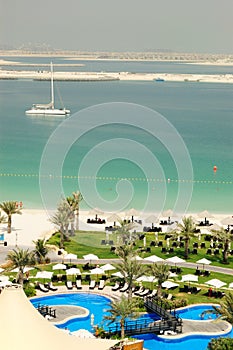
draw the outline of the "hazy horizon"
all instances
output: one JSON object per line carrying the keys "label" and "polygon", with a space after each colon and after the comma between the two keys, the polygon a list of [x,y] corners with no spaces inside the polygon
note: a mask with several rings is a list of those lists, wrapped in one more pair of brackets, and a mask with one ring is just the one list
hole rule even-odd
{"label": "hazy horizon", "polygon": [[233,6],[233,0],[209,0],[192,2],[185,0],[147,0],[143,2],[136,0],[120,0],[116,2],[109,0],[96,1],[92,0],[69,0],[65,2],[60,0],[40,0],[40,2],[34,2],[30,0],[23,0],[19,1],[13,0],[6,1],[0,0],[0,45],[17,48],[29,43],[49,46],[54,49],[85,51],[108,51],[123,52],[128,51],[135,52],[167,50],[173,52],[233,54],[233,24],[232,20]]}

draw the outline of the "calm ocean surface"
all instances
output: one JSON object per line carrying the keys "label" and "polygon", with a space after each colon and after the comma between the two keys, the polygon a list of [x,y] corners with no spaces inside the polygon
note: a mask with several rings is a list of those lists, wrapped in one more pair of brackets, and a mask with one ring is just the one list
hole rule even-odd
{"label": "calm ocean surface", "polygon": [[[77,176],[80,163],[85,155],[101,142],[115,138],[124,138],[136,141],[152,152],[157,159],[164,175],[164,179],[160,179],[160,174],[154,174],[155,181],[153,186],[148,186],[145,173],[133,160],[138,155],[132,154],[132,160],[123,158],[123,149],[121,158],[114,159],[115,150],[109,147],[108,158],[114,158],[103,163],[97,174],[96,187],[101,198],[110,203],[117,198],[117,179],[126,178],[131,182],[135,194],[126,206],[144,209],[148,191],[153,191],[154,203],[148,209],[153,211],[163,209],[174,207],[179,189],[179,180],[192,181],[193,192],[188,211],[195,212],[206,209],[212,212],[232,213],[233,207],[233,86],[229,84],[186,83],[166,82],[116,82],[60,82],[56,83],[65,106],[74,113],[88,107],[104,103],[117,102],[132,103],[147,107],[162,114],[176,129],[183,139],[190,154],[194,174],[192,178],[179,179],[174,161],[166,148],[151,136],[133,126],[117,125],[110,124],[90,131],[73,145],[65,158],[62,171],[64,192],[68,195],[79,188]],[[39,170],[42,153],[49,138],[64,119],[60,118],[28,117],[24,112],[34,103],[46,103],[49,99],[49,82],[42,82],[27,80],[0,80],[0,162],[1,166],[0,187],[0,201],[7,200],[23,201],[26,208],[42,208],[39,181]],[[211,67],[170,63],[134,62],[96,62],[86,61],[86,67],[66,69],[74,70],[150,72],[227,74],[233,72],[232,67]],[[166,194],[165,199],[160,196],[160,183],[165,179],[172,179],[166,182]],[[33,62],[41,62],[50,63],[48,58],[29,59]],[[14,58],[18,61],[30,62],[28,58]],[[94,174],[87,173],[86,186],[89,187],[88,178]],[[85,209],[88,205],[83,202],[81,207]],[[54,63],[64,62],[55,58]],[[94,206],[99,206],[97,197]],[[217,172],[212,170],[216,164]],[[123,147],[119,142],[119,149]]]}

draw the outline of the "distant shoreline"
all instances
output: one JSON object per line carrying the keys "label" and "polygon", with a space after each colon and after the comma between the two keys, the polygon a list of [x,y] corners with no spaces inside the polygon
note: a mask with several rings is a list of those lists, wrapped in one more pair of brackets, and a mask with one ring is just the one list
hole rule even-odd
{"label": "distant shoreline", "polygon": [[[143,73],[121,72],[54,72],[54,80],[57,81],[151,81],[156,83],[171,82],[176,82],[219,83],[233,83],[233,74],[216,74],[212,75],[204,74],[181,74],[159,73]],[[25,71],[5,70],[1,69],[0,72],[0,80],[13,80],[22,79],[35,80],[39,80],[43,81],[51,79],[51,75],[48,70],[42,71]]]}
{"label": "distant shoreline", "polygon": [[[62,57],[68,60],[95,61],[111,61],[134,62],[173,62],[185,64],[207,65],[222,66],[233,66],[233,54],[209,54],[193,53],[167,52],[152,51],[144,52],[102,52],[74,51],[62,51],[38,52],[31,50],[0,50],[0,57],[50,57],[48,58]],[[19,61],[18,64],[23,65]],[[61,66],[65,64],[59,64]]]}

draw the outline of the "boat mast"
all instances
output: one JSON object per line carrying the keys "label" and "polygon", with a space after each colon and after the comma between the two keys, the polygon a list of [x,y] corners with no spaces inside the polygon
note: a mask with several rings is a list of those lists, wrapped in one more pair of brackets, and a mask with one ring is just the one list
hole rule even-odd
{"label": "boat mast", "polygon": [[51,101],[52,109],[54,109],[54,89],[53,74],[53,66],[51,61]]}

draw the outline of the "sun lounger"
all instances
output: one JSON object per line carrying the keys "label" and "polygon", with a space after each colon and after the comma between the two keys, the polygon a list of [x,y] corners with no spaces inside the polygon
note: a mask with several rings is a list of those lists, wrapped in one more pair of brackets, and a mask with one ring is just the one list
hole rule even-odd
{"label": "sun lounger", "polygon": [[72,288],[73,290],[73,285],[71,281],[67,281],[66,284],[67,289],[71,290]]}
{"label": "sun lounger", "polygon": [[81,280],[82,279],[78,279],[77,281],[76,279],[76,287],[78,290],[82,289]]}
{"label": "sun lounger", "polygon": [[128,283],[123,284],[125,285],[120,289],[120,292],[126,292],[129,288],[129,287]]}
{"label": "sun lounger", "polygon": [[166,299],[168,300],[172,300],[173,296],[171,293],[169,293]]}
{"label": "sun lounger", "polygon": [[96,285],[96,281],[95,280],[91,280],[89,287],[89,289],[93,290],[94,289]]}
{"label": "sun lounger", "polygon": [[44,284],[40,283],[38,285],[39,289],[43,292],[48,292],[49,290],[50,289],[46,288]]}
{"label": "sun lounger", "polygon": [[53,286],[53,284],[54,283],[50,282],[46,284],[45,283],[45,287],[52,291],[56,291],[59,289],[57,287]]}
{"label": "sun lounger", "polygon": [[105,280],[100,280],[98,288],[99,290],[103,290],[103,289],[105,285]]}
{"label": "sun lounger", "polygon": [[150,298],[156,297],[157,295],[157,289],[153,289],[153,291],[147,296]]}
{"label": "sun lounger", "polygon": [[138,291],[134,292],[134,295],[139,296],[140,296],[140,294],[145,290],[145,286],[144,288],[143,286],[141,287],[140,288]]}
{"label": "sun lounger", "polygon": [[137,294],[138,296],[143,297],[149,295],[151,292],[151,290],[147,288],[139,294]]}
{"label": "sun lounger", "polygon": [[112,291],[116,291],[120,289],[120,283],[118,282],[117,281],[113,287],[112,286]]}

